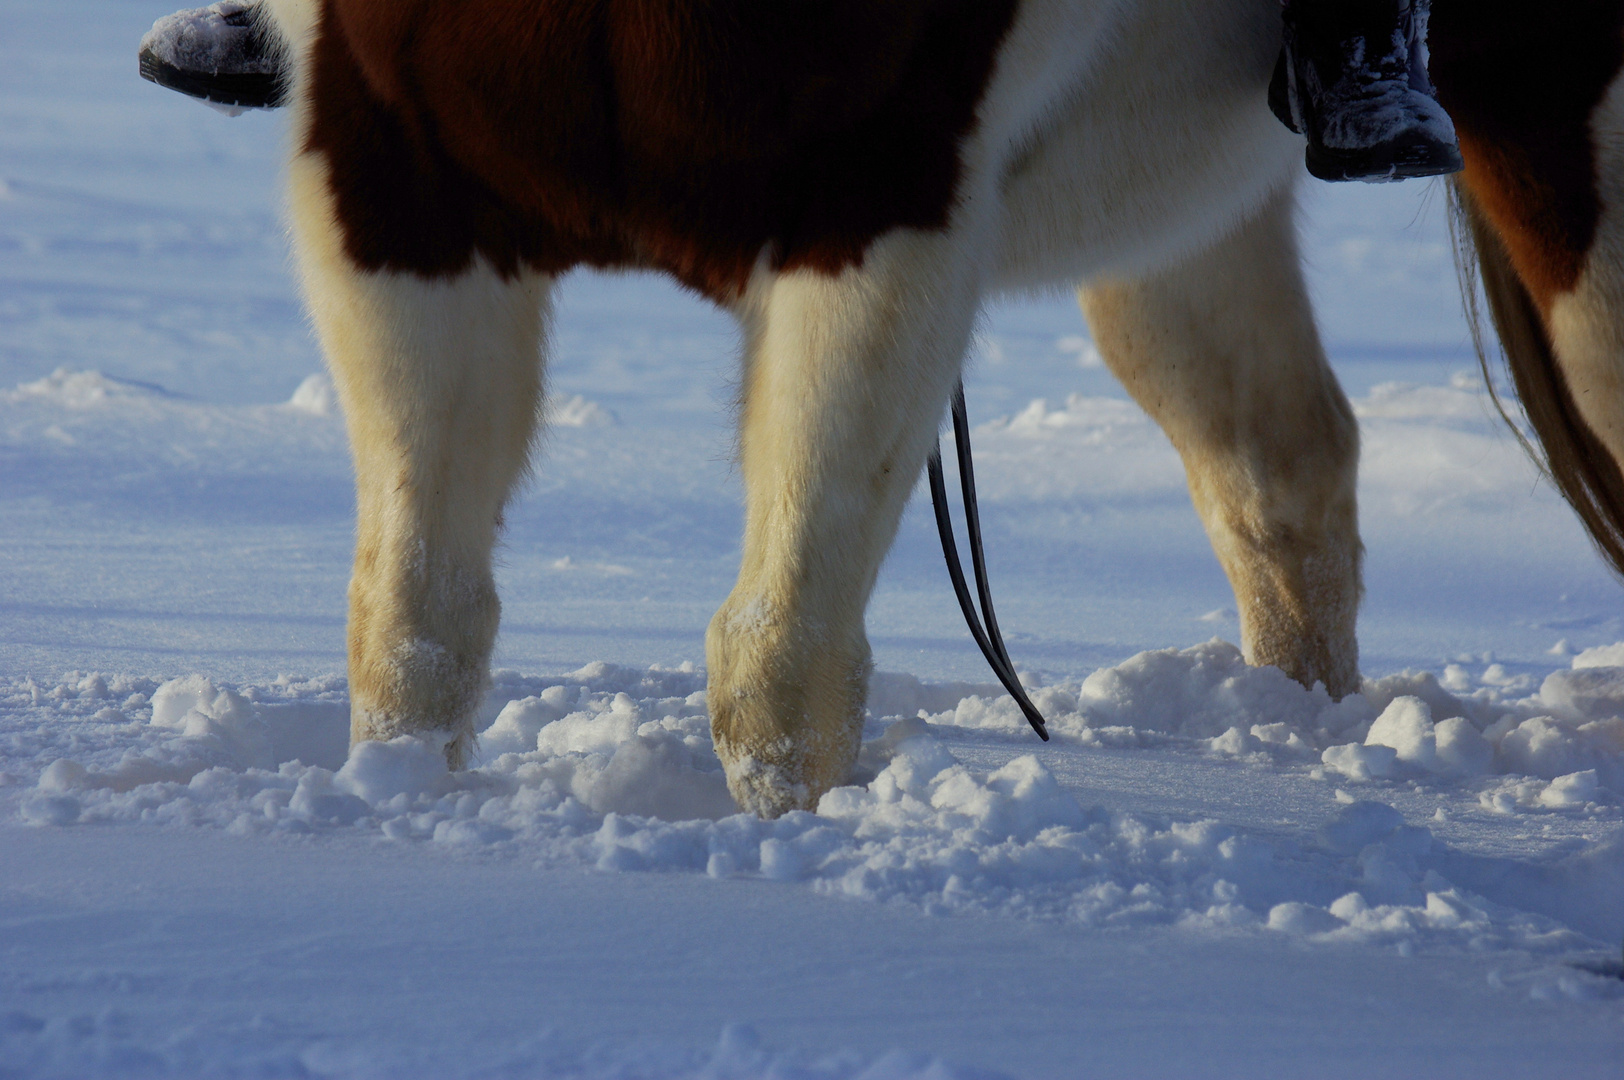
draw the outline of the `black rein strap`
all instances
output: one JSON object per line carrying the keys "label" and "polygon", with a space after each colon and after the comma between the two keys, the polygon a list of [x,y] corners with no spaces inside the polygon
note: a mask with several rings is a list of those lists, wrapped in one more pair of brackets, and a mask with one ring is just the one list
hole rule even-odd
{"label": "black rein strap", "polygon": [[1007,653],[993,608],[986,570],[975,488],[967,414],[963,386],[961,380],[956,387],[952,402],[954,437],[972,561],[985,628],[968,589],[955,541],[939,444],[933,451],[927,465],[936,520],[950,577],[963,614],[971,633],[991,668],[1018,705],[1029,723],[1041,739],[1049,741],[1044,719],[1024,690]]}

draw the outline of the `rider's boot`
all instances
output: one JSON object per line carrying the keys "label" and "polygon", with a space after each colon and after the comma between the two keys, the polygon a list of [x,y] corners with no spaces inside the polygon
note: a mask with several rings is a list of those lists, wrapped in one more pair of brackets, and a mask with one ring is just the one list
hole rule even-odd
{"label": "rider's boot", "polygon": [[141,76],[160,85],[229,109],[272,108],[283,103],[282,61],[274,39],[260,27],[256,3],[222,0],[207,7],[177,12],[158,20],[139,44],[139,68]]}
{"label": "rider's boot", "polygon": [[1311,174],[1322,180],[1391,181],[1456,172],[1464,168],[1452,121],[1437,102],[1427,72],[1426,32],[1431,0],[1284,0],[1284,48],[1269,92],[1270,105],[1286,125],[1308,137],[1306,164]]}

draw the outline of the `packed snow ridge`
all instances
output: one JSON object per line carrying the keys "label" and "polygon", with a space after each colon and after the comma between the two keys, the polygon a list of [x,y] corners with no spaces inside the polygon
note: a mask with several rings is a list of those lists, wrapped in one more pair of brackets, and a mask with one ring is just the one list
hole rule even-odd
{"label": "packed snow ridge", "polygon": [[[390,841],[519,854],[610,871],[671,871],[801,882],[820,892],[946,912],[974,911],[1111,926],[1150,924],[1279,932],[1307,939],[1571,955],[1601,946],[1573,928],[1492,900],[1449,880],[1450,852],[1380,796],[1401,779],[1478,786],[1481,806],[1502,814],[1612,814],[1624,785],[1624,665],[1624,645],[1586,652],[1527,697],[1486,685],[1457,696],[1431,674],[1392,675],[1337,703],[1270,668],[1248,668],[1235,647],[1217,640],[1190,649],[1148,652],[1074,682],[1032,689],[1058,740],[1077,748],[1166,748],[1236,758],[1258,767],[1298,767],[1369,794],[1345,796],[1308,845],[1204,820],[1183,821],[1081,805],[1035,755],[1021,753],[993,771],[976,771],[956,758],[951,743],[968,730],[1019,739],[1026,723],[1012,700],[881,673],[858,774],[809,812],[767,821],[735,813],[709,735],[702,673],[691,668],[639,671],[599,663],[551,680],[498,671],[474,769],[450,774],[438,746],[410,737],[346,749],[347,703],[340,678],[227,688],[198,675],[164,682],[85,675],[49,688],[14,680],[3,692],[13,719],[75,716],[75,724],[7,724],[7,766],[32,766],[16,809],[27,822],[56,827],[119,821],[218,827],[240,836],[366,831]],[[1624,879],[1624,846],[1615,837],[1558,868],[1567,888],[1608,890]],[[1580,983],[1562,992],[1612,993],[1605,979]]]}
{"label": "packed snow ridge", "polygon": [[13,405],[35,403],[53,405],[68,409],[81,410],[105,405],[115,402],[128,402],[140,399],[174,397],[171,393],[156,385],[111,377],[96,371],[78,371],[59,367],[51,374],[39,379],[20,383],[15,390],[0,391],[0,403]]}
{"label": "packed snow ridge", "polygon": [[[509,1051],[482,1055],[476,1046],[456,1076],[520,1076],[535,1080],[764,1080],[1008,1080],[1003,1074],[951,1064],[926,1054],[896,1050],[876,1056],[845,1052],[818,1054],[772,1051],[750,1023],[725,1024],[713,1046],[700,1051],[660,1048],[610,1046],[571,1047],[563,1040],[546,1034]],[[394,1046],[357,1051],[346,1047],[310,1047],[299,1053],[255,1062],[240,1032],[232,1039],[193,1030],[179,1031],[166,1041],[161,1052],[97,1053],[98,1043],[119,1043],[121,1017],[113,1009],[103,1015],[75,1017],[70,1023],[49,1022],[24,1012],[0,1016],[9,1075],[51,1077],[129,1075],[148,1077],[241,1076],[320,1077],[324,1080],[371,1080],[379,1076],[422,1076],[422,1062]]]}

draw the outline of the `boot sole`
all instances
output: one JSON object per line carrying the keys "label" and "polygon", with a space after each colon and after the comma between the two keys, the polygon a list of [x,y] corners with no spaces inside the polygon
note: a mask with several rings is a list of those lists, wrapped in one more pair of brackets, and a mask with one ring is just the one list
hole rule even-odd
{"label": "boot sole", "polygon": [[1401,180],[1454,174],[1465,168],[1458,147],[1429,141],[1414,141],[1349,151],[1339,151],[1312,144],[1308,146],[1305,158],[1307,169],[1315,178],[1326,181],[1396,182]]}
{"label": "boot sole", "polygon": [[281,80],[276,73],[208,73],[185,70],[158,58],[148,49],[139,53],[139,72],[141,77],[158,85],[187,95],[221,105],[243,108],[274,108],[283,104],[285,95]]}

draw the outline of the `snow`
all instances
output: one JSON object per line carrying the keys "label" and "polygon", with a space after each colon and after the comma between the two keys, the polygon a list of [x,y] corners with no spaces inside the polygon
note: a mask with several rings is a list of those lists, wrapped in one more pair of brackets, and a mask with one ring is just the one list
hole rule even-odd
{"label": "snow", "polygon": [[[861,759],[866,782],[829,792],[816,809],[767,823],[735,812],[710,740],[701,672],[621,669],[597,664],[542,685],[514,672],[498,673],[495,697],[508,698],[482,736],[474,768],[448,774],[439,745],[408,737],[346,749],[347,717],[333,682],[225,688],[194,674],[149,689],[92,675],[53,687],[13,686],[12,707],[26,713],[35,700],[78,703],[77,742],[102,749],[50,761],[19,805],[24,820],[58,826],[115,822],[212,826],[240,836],[361,830],[403,843],[423,842],[606,870],[758,875],[837,896],[906,904],[928,912],[986,912],[1099,926],[1261,926],[1346,940],[1433,941],[1452,932],[1470,949],[1562,955],[1591,945],[1582,934],[1462,889],[1427,864],[1434,834],[1374,796],[1337,810],[1313,835],[1322,854],[1304,859],[1302,836],[1280,840],[1212,820],[1181,821],[1081,804],[1037,755],[1015,752],[1024,722],[1010,698],[969,694],[940,713],[875,719]],[[1233,646],[1217,641],[1186,650],[1153,652],[1033,694],[1072,758],[1087,748],[1156,746],[1302,768],[1327,741],[1321,760],[1359,786],[1397,777],[1530,777],[1583,758],[1601,767],[1560,773],[1501,812],[1562,809],[1613,819],[1624,740],[1624,670],[1606,669],[1619,693],[1559,724],[1542,694],[1512,700],[1491,689],[1462,701],[1424,678],[1396,676],[1336,705],[1269,669],[1248,669]],[[1009,760],[982,770],[955,757],[954,743],[998,732]],[[1394,690],[1424,686],[1451,716],[1435,723],[1426,700]],[[1624,997],[1624,987],[1597,980],[1589,992]],[[1464,712],[1501,737],[1497,750]],[[1363,745],[1335,741],[1366,728]],[[1369,699],[1392,698],[1378,713]]]}
{"label": "snow", "polygon": [[1330,350],[1362,424],[1361,512],[1368,549],[1362,692],[1340,702],[1240,660],[1232,598],[1192,514],[1176,454],[1106,374],[1069,298],[997,306],[983,322],[968,385],[992,577],[1011,650],[1055,740],[1039,745],[968,639],[941,567],[928,506],[917,496],[877,588],[870,624],[877,662],[860,771],[812,812],[765,823],[733,812],[709,737],[702,632],[736,572],[739,505],[728,428],[737,337],[725,319],[656,279],[577,276],[562,285],[543,454],[501,550],[504,624],[471,769],[449,774],[435,745],[408,738],[349,749],[342,624],[353,514],[342,415],[298,309],[277,214],[278,114],[222,120],[134,77],[129,52],[159,10],[119,0],[13,4],[0,72],[0,883],[0,1074],[25,1076],[862,1077],[1614,1075],[1623,1044],[1624,634],[1618,588],[1492,412],[1461,326],[1434,187],[1308,190],[1305,242]]}
{"label": "snow", "polygon": [[322,374],[313,374],[306,377],[295,390],[285,405],[289,408],[319,417],[333,416],[339,408],[335,391],[328,377]]}

